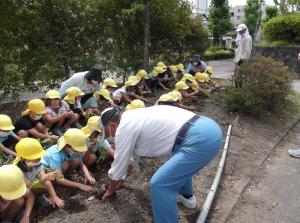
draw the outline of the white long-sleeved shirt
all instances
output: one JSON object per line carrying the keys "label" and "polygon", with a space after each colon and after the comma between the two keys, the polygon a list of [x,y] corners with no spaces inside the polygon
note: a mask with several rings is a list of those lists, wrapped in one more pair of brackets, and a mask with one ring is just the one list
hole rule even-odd
{"label": "white long-sleeved shirt", "polygon": [[66,92],[67,89],[71,87],[77,87],[82,91],[87,94],[89,93],[93,93],[94,91],[99,90],[102,88],[102,84],[101,83],[93,84],[88,84],[86,78],[85,80],[85,75],[89,72],[87,71],[83,71],[85,72],[80,72],[73,74],[70,78],[63,82],[59,90],[60,96],[63,96]]}
{"label": "white long-sleeved shirt", "polygon": [[176,107],[163,105],[149,107],[131,110],[124,112],[119,125],[116,131],[115,140],[115,152],[114,161],[108,173],[109,177],[113,180],[119,180],[125,178],[129,162],[131,157],[157,157],[163,156],[171,154],[177,134],[184,123],[194,116],[195,114],[189,111]]}
{"label": "white long-sleeved shirt", "polygon": [[242,37],[239,43],[234,60],[235,64],[236,63],[240,60],[246,60],[250,59],[252,48],[252,37],[249,35],[245,36],[247,37]]}

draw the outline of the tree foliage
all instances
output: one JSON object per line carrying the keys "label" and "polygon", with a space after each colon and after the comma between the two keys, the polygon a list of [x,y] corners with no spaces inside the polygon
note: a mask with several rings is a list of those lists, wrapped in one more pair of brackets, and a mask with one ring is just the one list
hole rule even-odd
{"label": "tree foliage", "polygon": [[247,4],[245,8],[245,18],[243,22],[247,25],[250,35],[254,36],[255,35],[257,30],[256,30],[261,21],[261,12],[259,9],[260,7],[259,0],[247,0]]}
{"label": "tree foliage", "polygon": [[218,44],[220,37],[233,29],[233,26],[230,20],[229,7],[228,0],[213,0],[211,3],[210,9],[209,10],[208,25],[211,31],[212,36],[214,41],[214,44]]}
{"label": "tree foliage", "polygon": [[274,17],[278,16],[278,8],[275,6],[266,6],[265,11],[265,15],[266,13],[264,20],[263,18],[263,22],[267,22],[268,20]]}
{"label": "tree foliage", "polygon": [[[144,0],[63,0],[37,0],[33,1],[23,0],[7,0],[0,2],[0,33],[1,37],[0,48],[0,90],[5,93],[13,93],[16,86],[24,88],[35,88],[45,84],[51,84],[68,76],[70,72],[89,69],[96,62],[100,63],[104,70],[114,70],[126,75],[142,67],[143,62],[144,20]],[[150,50],[150,58],[152,62],[161,57],[167,62],[179,62],[188,54],[204,52],[208,45],[208,32],[202,25],[200,17],[191,17],[191,8],[187,0],[150,0],[150,25],[151,29]]]}
{"label": "tree foliage", "polygon": [[263,31],[265,38],[269,41],[285,41],[289,43],[295,43],[299,44],[300,42],[300,12],[297,13],[287,14],[286,14],[276,17],[273,18],[264,23],[263,27]]}

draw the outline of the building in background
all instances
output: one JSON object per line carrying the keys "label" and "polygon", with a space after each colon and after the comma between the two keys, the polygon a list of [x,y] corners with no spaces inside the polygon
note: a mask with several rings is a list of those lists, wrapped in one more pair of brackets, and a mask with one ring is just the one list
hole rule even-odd
{"label": "building in background", "polygon": [[231,21],[235,28],[239,27],[238,26],[245,17],[245,11],[244,13],[245,5],[238,5],[230,8]]}
{"label": "building in background", "polygon": [[193,13],[195,16],[200,15],[203,17],[203,23],[206,27],[208,23],[208,9],[209,3],[208,5],[208,0],[195,0],[193,6]]}

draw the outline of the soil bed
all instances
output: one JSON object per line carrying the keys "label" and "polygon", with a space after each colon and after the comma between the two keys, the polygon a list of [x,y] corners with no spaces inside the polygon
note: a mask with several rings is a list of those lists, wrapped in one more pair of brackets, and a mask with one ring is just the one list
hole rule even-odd
{"label": "soil bed", "polygon": [[[68,188],[57,187],[57,193],[66,201],[66,207],[63,209],[44,208],[36,207],[34,213],[33,222],[61,222],[90,222],[105,223],[110,222],[119,223],[137,223],[152,222],[152,215],[149,188],[149,184],[151,177],[156,170],[164,163],[167,158],[153,159],[149,159],[143,158],[140,163],[141,173],[132,175],[125,180],[125,187],[119,190],[116,195],[108,201],[103,202],[93,195],[81,191]],[[244,116],[241,116],[239,120],[240,124],[236,129],[234,133],[235,137],[230,144],[236,151],[230,151],[226,163],[226,168],[222,188],[232,188],[234,182],[254,172],[256,162],[266,151],[266,143],[273,137],[277,137],[282,127],[288,121],[269,117],[268,119],[258,120]],[[198,200],[198,207],[193,210],[186,209],[181,205],[179,205],[179,213],[181,222],[195,222],[212,182],[218,165],[221,153],[211,163],[193,178],[194,192]],[[234,121],[235,115],[225,111],[221,97],[219,92],[215,92],[209,98],[201,99],[194,105],[197,109],[197,113],[214,119],[221,127],[225,136],[229,124]],[[106,162],[92,171],[97,181],[96,189],[101,189],[108,182],[107,175],[108,166]],[[16,105],[8,104],[0,106],[0,113],[8,114],[15,120],[26,105],[26,103],[20,103]],[[216,204],[214,207],[216,214],[212,215],[218,217],[220,207]],[[231,191],[225,191],[229,197]],[[160,95],[164,92],[157,92]],[[241,149],[239,145],[244,145]]]}

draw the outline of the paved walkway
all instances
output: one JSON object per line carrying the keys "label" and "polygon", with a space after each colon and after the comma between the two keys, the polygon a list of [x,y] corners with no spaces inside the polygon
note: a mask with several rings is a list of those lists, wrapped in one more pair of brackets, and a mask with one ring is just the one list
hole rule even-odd
{"label": "paved walkway", "polygon": [[254,178],[241,196],[231,214],[226,222],[233,222],[231,223],[244,222],[275,223],[293,223],[300,222],[300,159],[294,158],[288,155],[287,150],[293,148],[300,148],[300,122],[295,127],[274,150],[262,167],[258,175]]}

